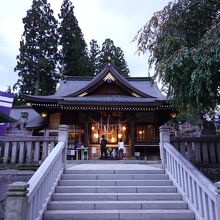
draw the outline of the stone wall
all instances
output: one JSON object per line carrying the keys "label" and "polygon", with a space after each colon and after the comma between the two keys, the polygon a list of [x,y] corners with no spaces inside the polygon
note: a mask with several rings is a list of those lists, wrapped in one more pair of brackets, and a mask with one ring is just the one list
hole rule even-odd
{"label": "stone wall", "polygon": [[3,220],[4,216],[4,212],[5,202],[6,198],[7,186],[12,183],[15,182],[19,181],[28,182],[28,181],[34,173],[34,171],[29,171],[22,170],[24,171],[19,170],[15,170],[11,169],[9,170],[0,170],[0,220]]}

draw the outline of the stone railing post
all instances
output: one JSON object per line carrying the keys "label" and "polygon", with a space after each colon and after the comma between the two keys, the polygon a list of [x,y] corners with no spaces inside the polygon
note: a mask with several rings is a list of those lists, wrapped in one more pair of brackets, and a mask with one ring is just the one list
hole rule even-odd
{"label": "stone railing post", "polygon": [[63,154],[63,158],[64,166],[66,165],[66,161],[67,153],[66,155],[67,150],[68,140],[68,126],[66,125],[60,125],[59,127],[58,142],[64,142],[65,144],[65,153]]}
{"label": "stone railing post", "polygon": [[4,220],[27,220],[27,207],[28,203],[27,192],[28,194],[27,188],[30,185],[24,182],[14,182],[8,186],[7,199],[6,198],[5,213]]}
{"label": "stone railing post", "polygon": [[169,128],[166,126],[162,126],[159,128],[160,132],[160,156],[163,168],[165,168],[165,162],[166,164],[165,155],[165,151],[163,146],[165,142],[170,143],[170,135]]}
{"label": "stone railing post", "polygon": [[217,194],[218,192],[216,199],[216,218],[217,216],[216,220],[220,220],[220,181],[215,183],[216,189]]}

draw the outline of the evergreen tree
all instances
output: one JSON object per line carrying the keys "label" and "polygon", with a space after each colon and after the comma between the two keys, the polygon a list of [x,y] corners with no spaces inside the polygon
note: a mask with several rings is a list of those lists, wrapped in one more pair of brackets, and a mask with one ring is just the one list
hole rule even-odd
{"label": "evergreen tree", "polygon": [[115,67],[120,74],[124,76],[129,76],[129,72],[130,72],[127,66],[127,64],[124,58],[124,54],[121,48],[115,46],[113,40],[109,39],[106,39],[102,45],[102,48],[100,52],[99,61],[99,72],[103,69],[107,62],[108,64],[109,60],[110,57],[111,61],[111,64],[112,62],[115,66]]}
{"label": "evergreen tree", "polygon": [[91,40],[90,44],[89,59],[90,63],[91,73],[93,73],[93,75],[95,75],[99,73],[99,67],[98,69],[99,63],[100,48],[96,40],[92,39],[94,40]]}
{"label": "evergreen tree", "polygon": [[61,23],[58,29],[58,32],[60,36],[60,41],[59,43],[61,47],[60,54],[60,60],[61,70],[62,74],[67,75],[89,75],[93,74],[89,71],[90,68],[87,47],[81,30],[78,25],[78,21],[74,15],[74,7],[70,0],[64,0],[61,7],[61,12],[58,17],[61,19]]}
{"label": "evergreen tree", "polygon": [[37,95],[44,95],[53,94],[56,88],[56,84],[58,77],[56,70],[57,43],[58,37],[56,33],[57,26],[57,22],[53,15],[53,12],[50,8],[50,4],[45,0],[33,0],[31,9],[27,11],[27,14],[25,18],[23,18],[24,27],[24,31],[20,43],[20,55],[17,56],[17,64],[14,71],[18,71],[19,78],[17,82],[13,87],[13,89],[18,89],[19,93],[16,97],[19,97],[18,103],[24,103],[23,96],[24,94]]}

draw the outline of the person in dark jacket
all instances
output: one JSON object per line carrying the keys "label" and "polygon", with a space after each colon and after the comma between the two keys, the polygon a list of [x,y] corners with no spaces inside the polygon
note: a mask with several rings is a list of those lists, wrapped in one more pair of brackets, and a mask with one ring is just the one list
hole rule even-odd
{"label": "person in dark jacket", "polygon": [[[102,138],[100,143],[101,151],[101,159],[107,159],[107,150],[106,146],[107,144],[107,140],[106,140],[104,135],[102,135]],[[103,155],[104,153],[104,157]]]}

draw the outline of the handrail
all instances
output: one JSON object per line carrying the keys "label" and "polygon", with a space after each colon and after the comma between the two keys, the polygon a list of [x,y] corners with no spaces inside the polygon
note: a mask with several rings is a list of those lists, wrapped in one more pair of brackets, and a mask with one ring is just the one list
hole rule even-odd
{"label": "handrail", "polygon": [[220,220],[220,208],[219,204],[220,200],[220,196],[218,192],[218,188],[201,173],[197,169],[197,168],[186,159],[168,142],[164,142],[162,145],[163,151],[163,157],[164,155],[163,161],[165,170],[176,186],[184,198],[188,203],[190,208],[194,211],[196,219],[201,220]]}
{"label": "handrail", "polygon": [[185,170],[187,170],[190,176],[195,176],[197,180],[197,184],[198,184],[208,193],[213,195],[213,199],[216,195],[216,188],[214,184],[203,174],[191,163],[180,154],[180,152],[175,149],[172,145],[168,143],[164,143],[164,147],[170,154],[175,155],[176,158],[175,158],[177,162],[181,163],[181,166],[185,168]]}
{"label": "handrail", "polygon": [[42,220],[43,214],[59,180],[65,166],[66,154],[67,139],[68,135],[67,130],[67,126],[61,125],[58,139],[58,143],[52,151],[44,161],[39,168],[28,182],[29,188],[28,187],[27,200],[28,205],[27,214],[27,220]]}
{"label": "handrail", "polygon": [[59,180],[64,168],[64,164],[62,160],[63,156],[64,153],[65,155],[65,143],[63,142],[59,142],[52,151],[39,168],[28,182],[29,186],[28,191],[29,191],[27,195],[28,197],[28,220],[37,219],[41,219],[44,211],[52,193],[53,193],[58,181]]}
{"label": "handrail", "polygon": [[32,141],[57,141],[57,136],[35,136],[21,135],[23,136],[19,135],[8,135],[4,136],[0,136],[0,140],[4,142],[11,142],[18,141],[18,142],[25,141],[23,142]]}

